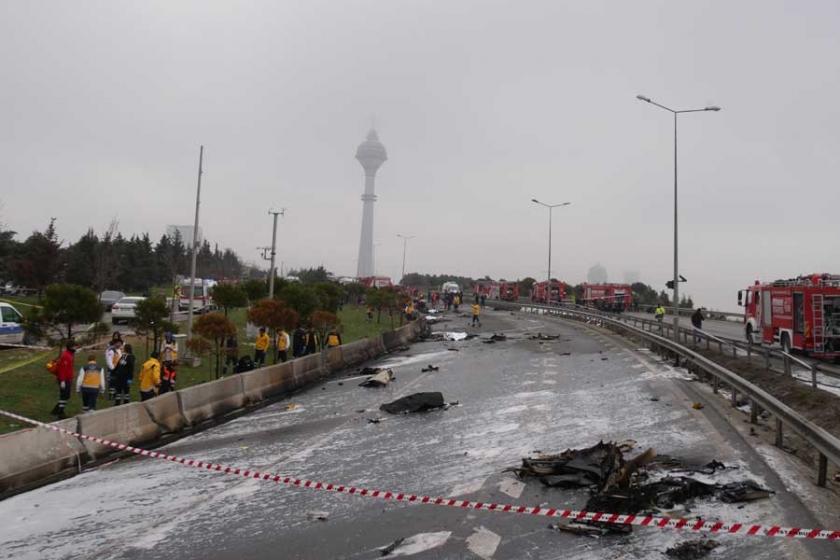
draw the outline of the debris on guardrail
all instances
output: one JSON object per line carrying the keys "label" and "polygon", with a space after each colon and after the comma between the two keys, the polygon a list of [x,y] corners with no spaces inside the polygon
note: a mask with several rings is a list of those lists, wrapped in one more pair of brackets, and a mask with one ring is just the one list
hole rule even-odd
{"label": "debris on guardrail", "polygon": [[358,385],[362,387],[385,387],[396,378],[391,369],[383,369],[379,368],[369,377]]}
{"label": "debris on guardrail", "polygon": [[380,406],[380,410],[393,414],[401,414],[421,412],[444,408],[459,403],[446,403],[441,392],[421,392],[405,396],[389,403],[386,403]]}
{"label": "debris on guardrail", "polygon": [[710,539],[697,539],[684,542],[670,548],[666,549],[665,554],[670,557],[679,560],[696,560],[707,556],[715,548],[719,546],[719,543]]}
{"label": "debris on guardrail", "polygon": [[440,370],[439,366],[435,366],[430,364],[426,367],[421,369],[422,374],[423,373],[428,372],[436,372]]}

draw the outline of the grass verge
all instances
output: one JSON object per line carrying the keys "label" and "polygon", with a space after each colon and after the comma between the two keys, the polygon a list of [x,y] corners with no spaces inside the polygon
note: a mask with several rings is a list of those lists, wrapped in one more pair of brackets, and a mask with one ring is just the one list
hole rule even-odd
{"label": "grass verge", "polygon": [[[54,419],[48,414],[58,400],[58,388],[54,376],[45,369],[45,362],[58,353],[18,349],[0,350],[0,408],[39,420],[48,422]],[[338,314],[341,321],[343,343],[349,343],[363,338],[375,336],[392,327],[388,316],[382,316],[381,323],[367,321],[365,309],[357,306],[345,306]],[[177,388],[184,388],[215,379],[215,363],[212,357],[204,356],[199,367],[194,368],[183,366],[178,367]],[[240,342],[240,354],[253,353],[253,340],[246,340],[246,309],[234,309],[228,315],[237,328]],[[142,363],[151,351],[151,342],[142,337],[126,337],[126,342],[132,344],[137,360],[135,379]],[[104,348],[91,351],[79,351],[76,356],[75,366],[77,370],[84,364],[89,353],[95,353],[98,363],[104,364]],[[0,417],[0,434],[27,427],[11,419]],[[74,390],[66,410],[69,417],[81,412],[81,398]],[[101,396],[97,404],[98,409],[109,408],[112,402]],[[132,386],[132,401],[140,400],[136,382]],[[399,326],[399,319],[395,317],[394,327]]]}

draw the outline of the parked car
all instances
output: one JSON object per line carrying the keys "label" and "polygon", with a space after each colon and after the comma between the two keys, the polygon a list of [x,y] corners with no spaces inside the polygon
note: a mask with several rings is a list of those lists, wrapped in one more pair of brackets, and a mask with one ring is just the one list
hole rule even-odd
{"label": "parked car", "polygon": [[15,307],[7,303],[0,302],[0,343],[11,344],[24,344],[24,330],[22,324],[22,317]]}
{"label": "parked car", "polygon": [[121,322],[127,322],[136,317],[135,310],[138,303],[146,299],[145,297],[125,297],[114,303],[111,309],[112,323],[117,324]]}
{"label": "parked car", "polygon": [[127,296],[123,292],[110,290],[106,290],[101,293],[99,297],[100,302],[106,311],[110,311],[113,305]]}

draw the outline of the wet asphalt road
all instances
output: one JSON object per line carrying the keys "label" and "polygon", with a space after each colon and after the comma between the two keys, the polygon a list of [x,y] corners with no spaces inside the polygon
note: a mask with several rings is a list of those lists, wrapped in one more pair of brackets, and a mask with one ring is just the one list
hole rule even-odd
{"label": "wet asphalt road", "polygon": [[[511,340],[488,345],[477,339],[460,342],[424,342],[377,362],[393,367],[397,380],[385,389],[358,388],[359,378],[337,378],[248,415],[167,446],[171,454],[323,481],[397,491],[507,503],[582,508],[587,492],[545,488],[536,482],[521,483],[503,471],[534,450],[553,451],[593,445],[600,440],[636,440],[639,446],[700,463],[714,459],[739,467],[715,478],[720,482],[748,477],[779,491],[772,499],[739,506],[707,501],[693,505],[690,515],[749,522],[810,526],[817,524],[746,443],[709,408],[692,410],[697,385],[657,357],[589,327],[528,315],[487,311],[481,336],[504,331]],[[415,558],[665,558],[664,550],[690,536],[649,529],[636,529],[631,535],[598,539],[562,534],[548,529],[548,519],[419,505],[403,505],[209,473],[149,459],[122,460],[65,481],[0,502],[0,558],[191,558],[214,559],[255,558],[380,558],[382,548],[403,537],[416,545],[394,551]],[[721,537],[713,558],[808,558],[801,544],[777,540]],[[437,390],[460,405],[420,415],[390,416],[378,411],[379,404],[412,392]],[[816,559],[840,554],[840,544],[810,547]],[[455,317],[435,330],[465,330],[467,318]],[[526,337],[536,332],[559,334],[561,339],[541,344]],[[441,367],[439,372],[420,373],[428,363]],[[309,519],[311,512],[324,512],[327,521]]]}

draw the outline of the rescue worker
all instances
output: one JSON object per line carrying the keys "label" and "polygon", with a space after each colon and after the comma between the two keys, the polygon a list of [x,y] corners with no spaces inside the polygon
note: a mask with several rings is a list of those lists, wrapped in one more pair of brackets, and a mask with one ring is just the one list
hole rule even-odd
{"label": "rescue worker", "polygon": [[663,320],[666,313],[666,311],[662,304],[659,304],[655,309],[654,313],[655,317],[655,319],[661,323],[662,323]]}
{"label": "rescue worker", "polygon": [[162,367],[160,389],[159,394],[164,394],[170,391],[174,391],[175,387],[177,372],[172,361],[164,361]]}
{"label": "rescue worker", "polygon": [[139,376],[139,388],[141,401],[148,400],[156,396],[156,392],[161,384],[161,364],[159,360],[160,355],[157,351],[153,351],[149,359],[143,363]]}
{"label": "rescue worker", "polygon": [[161,347],[160,354],[162,361],[169,361],[173,363],[177,363],[178,353],[176,344],[173,333],[167,331],[164,335],[164,340]]}
{"label": "rescue worker", "polygon": [[79,371],[76,384],[76,389],[77,393],[81,393],[82,403],[82,412],[88,412],[96,409],[96,405],[99,394],[105,392],[105,374],[103,368],[99,367],[96,362],[96,356],[92,354],[87,357],[87,362]]}
{"label": "rescue worker", "polygon": [[225,360],[223,368],[223,375],[227,375],[228,366],[232,365],[232,370],[235,374],[239,358],[238,353],[238,341],[236,335],[233,335],[226,338],[224,351],[225,355]]}
{"label": "rescue worker", "polygon": [[453,297],[452,304],[455,312],[459,312],[459,307],[462,301],[462,299],[460,293],[456,293]]}
{"label": "rescue worker", "polygon": [[294,330],[292,339],[293,353],[293,357],[296,358],[304,355],[306,348],[306,332],[300,325]]}
{"label": "rescue worker", "polygon": [[319,342],[317,334],[311,325],[307,330],[305,334],[305,346],[304,355],[314,354],[318,352]]}
{"label": "rescue worker", "polygon": [[254,366],[257,368],[263,366],[265,362],[266,352],[270,344],[270,338],[266,332],[266,328],[261,326],[255,344]]}
{"label": "rescue worker", "polygon": [[121,356],[123,343],[118,332],[115,332],[105,352],[105,364],[107,372],[107,383],[108,399],[112,401],[115,399],[117,382],[116,377],[116,369]]}
{"label": "rescue worker", "polygon": [[407,321],[412,321],[414,318],[414,314],[415,310],[413,301],[409,300],[404,309],[405,316]]}
{"label": "rescue worker", "polygon": [[326,342],[326,346],[329,348],[339,347],[342,343],[341,338],[336,328],[332,328],[327,335]]}
{"label": "rescue worker", "polygon": [[57,403],[51,412],[52,415],[56,416],[60,419],[66,418],[65,409],[71,393],[71,387],[74,377],[74,355],[77,347],[75,341],[69,340],[57,363],[55,373],[59,391],[59,398]]}
{"label": "rescue worker", "polygon": [[281,362],[286,362],[288,359],[288,351],[290,347],[290,337],[285,329],[281,329],[277,334],[277,340],[276,344],[277,352],[279,358]]}
{"label": "rescue worker", "polygon": [[118,364],[116,370],[116,384],[115,405],[126,404],[130,403],[130,388],[134,373],[136,356],[135,358],[131,344],[125,344]]}
{"label": "rescue worker", "polygon": [[367,316],[367,322],[370,323],[373,321],[374,314],[374,310],[372,306],[368,305],[366,310]]}
{"label": "rescue worker", "polygon": [[472,321],[471,326],[476,326],[476,322],[480,328],[481,325],[480,318],[481,307],[479,303],[475,303],[471,305],[472,315]]}

